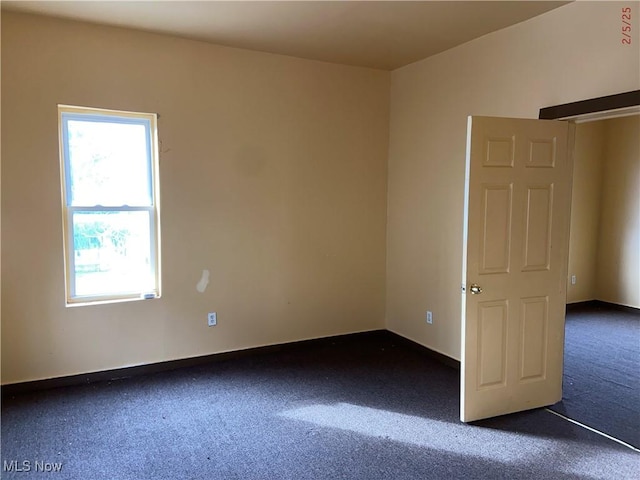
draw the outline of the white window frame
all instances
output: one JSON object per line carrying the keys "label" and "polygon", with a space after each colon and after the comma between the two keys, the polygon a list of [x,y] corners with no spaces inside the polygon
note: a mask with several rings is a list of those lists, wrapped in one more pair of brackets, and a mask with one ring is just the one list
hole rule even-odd
{"label": "white window frame", "polygon": [[[160,242],[160,226],[157,121],[157,114],[64,105],[58,105],[58,115],[62,204],[64,257],[66,306],[72,306],[118,302],[157,298],[161,297]],[[102,119],[110,123],[127,123],[145,126],[150,176],[151,205],[134,205],[112,206],[90,205],[70,205],[71,171],[70,173],[67,121],[80,119],[98,122]],[[123,212],[144,211],[149,213],[150,239],[150,262],[155,285],[153,289],[132,293],[114,294],[76,295],[75,288],[75,256],[73,225],[73,214],[80,212],[111,212]]]}

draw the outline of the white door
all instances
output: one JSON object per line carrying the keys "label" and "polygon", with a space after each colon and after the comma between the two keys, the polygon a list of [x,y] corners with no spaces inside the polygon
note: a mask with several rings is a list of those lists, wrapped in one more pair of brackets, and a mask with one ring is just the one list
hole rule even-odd
{"label": "white door", "polygon": [[568,151],[569,123],[560,121],[470,117],[468,125],[463,274],[461,392],[461,421],[466,422],[549,405],[561,400],[571,188],[572,163]]}

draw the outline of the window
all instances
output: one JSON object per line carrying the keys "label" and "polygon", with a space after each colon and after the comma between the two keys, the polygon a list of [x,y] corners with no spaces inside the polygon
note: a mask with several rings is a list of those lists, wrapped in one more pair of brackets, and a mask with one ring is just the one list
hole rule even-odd
{"label": "window", "polygon": [[59,120],[66,292],[66,305],[160,297],[160,250],[159,227],[156,114],[126,112],[58,105]]}

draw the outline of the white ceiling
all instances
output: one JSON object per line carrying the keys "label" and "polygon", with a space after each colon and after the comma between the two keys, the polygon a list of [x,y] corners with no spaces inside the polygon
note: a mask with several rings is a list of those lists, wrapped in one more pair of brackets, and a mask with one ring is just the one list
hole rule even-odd
{"label": "white ceiling", "polygon": [[169,34],[229,46],[344,64],[391,70],[438,53],[486,34],[523,21],[568,3],[564,1],[161,1],[144,0],[140,1],[2,1],[2,10],[27,12]]}

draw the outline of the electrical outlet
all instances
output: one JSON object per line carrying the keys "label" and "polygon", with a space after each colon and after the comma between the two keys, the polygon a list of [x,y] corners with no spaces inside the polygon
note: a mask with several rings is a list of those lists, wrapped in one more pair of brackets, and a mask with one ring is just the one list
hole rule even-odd
{"label": "electrical outlet", "polygon": [[208,314],[208,326],[215,326],[217,323],[217,316],[216,312],[211,312],[209,313]]}
{"label": "electrical outlet", "polygon": [[571,284],[574,285],[576,284],[576,275],[572,275],[571,278]]}
{"label": "electrical outlet", "polygon": [[426,314],[426,322],[429,324],[433,324],[433,316],[431,311],[427,311]]}

